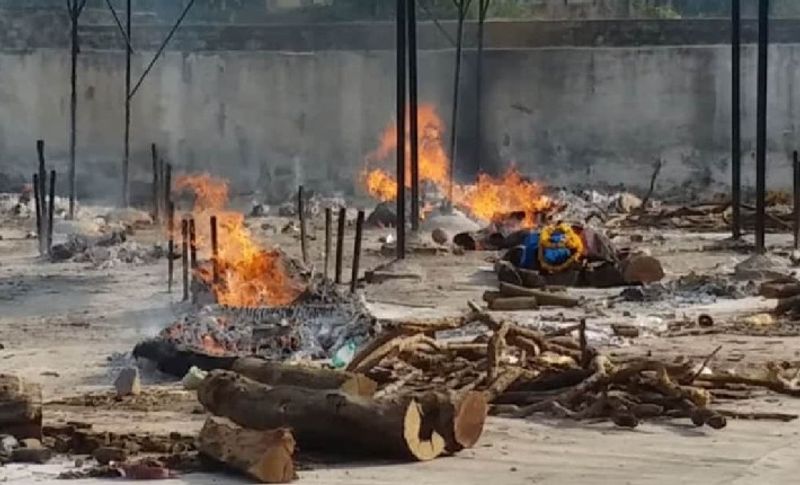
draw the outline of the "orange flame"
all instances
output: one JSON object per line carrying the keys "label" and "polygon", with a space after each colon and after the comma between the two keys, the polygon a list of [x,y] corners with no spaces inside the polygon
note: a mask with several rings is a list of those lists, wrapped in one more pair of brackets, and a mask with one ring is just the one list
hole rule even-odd
{"label": "orange flame", "polygon": [[[550,203],[549,199],[542,195],[543,189],[541,185],[524,179],[518,171],[512,167],[501,177],[495,178],[487,174],[479,174],[477,183],[473,185],[463,185],[455,184],[453,188],[453,204],[470,212],[473,216],[491,222],[495,217],[517,211],[525,211],[524,227],[533,227],[535,223],[536,213],[546,210]],[[450,183],[450,160],[444,148],[442,137],[444,130],[444,123],[434,107],[426,103],[419,106],[419,181],[432,183],[445,194]],[[382,201],[394,200],[397,196],[397,183],[393,175],[381,168],[366,169],[362,178],[369,195]],[[393,123],[382,133],[378,149],[367,156],[368,165],[391,159],[396,149],[397,125]],[[406,138],[406,186],[410,188],[410,139]]]}
{"label": "orange flame", "polygon": [[246,307],[286,305],[295,300],[303,289],[289,277],[280,253],[266,250],[254,241],[249,231],[245,226],[243,214],[226,209],[228,198],[228,186],[226,181],[212,177],[208,174],[179,176],[175,184],[176,190],[190,190],[195,196],[193,215],[197,223],[197,239],[198,251],[211,255],[210,216],[217,215],[219,248],[218,261],[220,281],[214,284],[212,271],[207,267],[200,268],[196,275],[213,288],[218,304]]}

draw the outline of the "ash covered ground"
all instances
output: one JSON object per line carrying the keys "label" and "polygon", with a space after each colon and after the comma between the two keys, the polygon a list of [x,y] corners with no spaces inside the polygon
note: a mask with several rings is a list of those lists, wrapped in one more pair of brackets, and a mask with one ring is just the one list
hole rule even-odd
{"label": "ash covered ground", "polygon": [[[0,228],[0,357],[3,370],[43,384],[47,422],[91,421],[97,429],[186,433],[199,430],[204,418],[174,380],[156,371],[142,371],[145,389],[174,391],[179,398],[157,400],[133,409],[106,403],[78,405],[66,397],[108,391],[120,368],[131,364],[130,352],[138,342],[157,335],[192,310],[190,303],[180,301],[180,289],[167,293],[165,258],[109,258],[107,264],[72,258],[54,263],[38,256],[31,215],[4,212]],[[420,483],[482,483],[496,479],[506,483],[672,483],[677,475],[691,483],[782,483],[797,474],[800,424],[732,421],[723,434],[679,426],[649,424],[632,431],[619,430],[608,424],[579,424],[546,418],[515,420],[491,417],[480,445],[455,457],[420,465],[361,464],[357,468],[317,467],[301,472],[301,483],[393,483],[410,479]],[[790,324],[772,332],[746,329],[764,324],[748,318],[773,309],[776,301],[758,297],[754,273],[737,274],[737,265],[751,256],[737,246],[726,243],[727,232],[694,232],[682,228],[608,227],[614,241],[648,252],[663,263],[667,277],[659,284],[625,293],[620,289],[570,289],[587,301],[582,309],[553,308],[513,314],[518,323],[553,329],[587,318],[590,341],[604,351],[619,356],[656,354],[702,360],[721,344],[716,360],[739,370],[778,361],[797,366],[799,341]],[[360,289],[369,312],[378,319],[412,319],[460,314],[469,300],[479,301],[484,291],[496,288],[492,251],[458,253],[446,249],[435,254],[412,252],[401,270],[419,277],[365,285]],[[110,209],[88,208],[78,224],[92,224],[100,233],[124,229],[127,243],[143,248],[164,247],[164,232],[132,217],[112,216]],[[257,240],[279,248],[291,257],[301,257],[295,218],[261,214],[244,222]],[[393,229],[366,229],[361,267],[365,271],[391,262],[382,249]],[[10,483],[50,483],[62,464],[42,466],[6,466],[0,472]],[[792,275],[791,240],[788,234],[768,235],[768,244],[778,272]],[[765,395],[729,406],[797,413],[800,404],[789,397]],[[694,322],[702,314],[711,316],[717,325],[740,322],[736,331],[691,335],[676,331],[682,322]],[[323,267],[324,222],[320,213],[309,220],[309,256],[314,267]],[[632,325],[640,330],[639,338],[616,337],[611,325]],[[76,230],[73,225],[56,226],[56,243],[65,243]],[[420,246],[431,246],[431,219],[418,237]],[[186,483],[210,483],[209,476],[188,475],[180,479]],[[352,250],[345,250],[344,275],[349,275]],[[349,227],[344,247],[353,248],[353,229]]]}

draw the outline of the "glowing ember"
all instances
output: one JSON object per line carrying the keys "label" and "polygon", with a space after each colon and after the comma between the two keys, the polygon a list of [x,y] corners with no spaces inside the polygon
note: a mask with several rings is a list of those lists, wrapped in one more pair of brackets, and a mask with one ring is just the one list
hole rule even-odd
{"label": "glowing ember", "polygon": [[278,252],[266,250],[253,240],[249,230],[245,227],[243,214],[227,210],[228,192],[227,182],[206,174],[181,176],[175,183],[176,190],[191,190],[195,196],[193,215],[197,223],[197,237],[198,251],[206,255],[211,255],[211,246],[209,221],[211,215],[217,215],[218,225],[220,282],[214,285],[212,272],[206,267],[196,271],[197,276],[212,287],[218,303],[226,305],[246,307],[286,305],[295,300],[303,289],[288,276],[281,256]]}
{"label": "glowing ember", "polygon": [[[468,211],[474,216],[489,222],[500,216],[518,211],[525,212],[524,227],[531,227],[535,225],[536,214],[547,209],[551,202],[543,193],[542,185],[524,179],[518,171],[512,167],[501,178],[495,178],[487,174],[480,174],[476,185],[463,185],[455,184],[453,188],[453,204]],[[419,108],[420,137],[419,142],[419,170],[420,182],[432,183],[443,193],[448,193],[449,183],[450,161],[446,153],[442,139],[444,125],[435,108],[429,104],[422,104]],[[393,175],[381,168],[366,169],[362,178],[368,193],[373,197],[382,201],[394,200],[397,195],[397,184]],[[392,158],[396,149],[397,126],[393,123],[382,134],[379,147],[366,158],[369,166]],[[410,143],[407,137],[406,144],[406,186],[410,188]]]}

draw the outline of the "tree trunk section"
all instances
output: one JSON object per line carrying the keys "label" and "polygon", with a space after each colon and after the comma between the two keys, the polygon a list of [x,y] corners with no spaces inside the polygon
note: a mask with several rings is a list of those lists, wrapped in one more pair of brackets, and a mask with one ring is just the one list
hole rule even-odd
{"label": "tree trunk section", "polygon": [[339,390],[348,394],[367,397],[371,397],[377,389],[377,383],[364,375],[355,373],[303,366],[297,366],[267,361],[257,358],[248,357],[237,359],[232,366],[232,370],[258,382],[272,386],[288,385],[313,389],[322,389]]}
{"label": "tree trunk section", "polygon": [[264,430],[285,427],[291,428],[301,448],[339,453],[352,452],[364,456],[376,456],[398,459],[431,460],[444,452],[444,440],[431,423],[423,422],[422,408],[413,398],[405,397],[393,400],[379,401],[334,391],[285,386],[273,388],[232,372],[214,370],[203,382],[198,391],[198,400],[213,414],[226,417],[246,428]]}
{"label": "tree trunk section", "polygon": [[444,438],[446,452],[452,454],[475,445],[481,436],[488,411],[488,403],[483,392],[471,391],[460,395],[452,392],[432,392],[416,397],[422,406],[427,422],[429,418],[433,420],[433,426],[436,432]]}
{"label": "tree trunk section", "polygon": [[42,395],[41,388],[38,384],[26,382],[17,376],[5,374],[0,374],[0,434],[7,434],[12,435],[19,439],[31,438],[42,439]]}
{"label": "tree trunk section", "polygon": [[290,431],[285,428],[261,431],[242,428],[226,419],[211,416],[205,423],[199,435],[198,448],[201,453],[238,471],[262,483],[288,483],[297,478],[292,457],[295,449],[295,441]]}

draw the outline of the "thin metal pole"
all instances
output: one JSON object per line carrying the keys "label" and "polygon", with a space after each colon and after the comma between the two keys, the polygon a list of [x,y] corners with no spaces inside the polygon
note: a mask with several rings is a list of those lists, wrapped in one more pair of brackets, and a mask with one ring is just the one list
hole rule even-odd
{"label": "thin metal pole", "polygon": [[482,171],[482,114],[483,94],[482,90],[483,80],[483,63],[484,41],[484,28],[490,0],[479,0],[478,25],[476,62],[476,98],[474,158],[477,172]]}
{"label": "thin metal pole", "polygon": [[152,69],[179,27],[195,2],[195,0],[191,0],[186,6],[152,59],[138,80],[134,87],[129,93],[129,97],[133,97],[138,91],[143,82]]}
{"label": "thin metal pole", "polygon": [[457,128],[460,81],[463,41],[463,29],[466,12],[472,0],[454,0],[458,8],[458,19],[457,30],[453,98],[451,122],[450,157],[450,171],[449,202],[452,206],[454,193],[455,162],[457,155]]}
{"label": "thin metal pole", "polygon": [[152,169],[153,174],[152,187],[152,194],[153,216],[155,222],[158,223],[160,219],[159,207],[160,205],[159,201],[160,197],[159,188],[159,170],[157,147],[155,143],[151,143]]}
{"label": "thin metal pole", "polygon": [[[124,139],[124,154],[122,172],[122,205],[127,208],[130,202],[129,195],[129,171],[130,131],[131,105],[130,101],[131,83],[131,57],[132,51],[130,47],[130,43],[126,44],[126,62],[125,85],[125,116]],[[131,25],[131,0],[127,0],[126,23],[126,29],[127,39],[130,41],[132,32]]]}
{"label": "thin metal pole", "polygon": [[175,247],[174,236],[174,221],[175,207],[173,202],[169,202],[168,206],[168,234],[169,238],[168,245],[168,292],[171,293],[173,285]]}
{"label": "thin metal pole", "polygon": [[363,228],[365,214],[363,210],[360,210],[357,217],[356,230],[354,246],[354,250],[352,268],[350,289],[351,293],[355,293],[357,288],[361,251]]}
{"label": "thin metal pole", "polygon": [[70,137],[69,160],[69,206],[68,217],[71,221],[75,216],[76,192],[77,179],[76,170],[76,124],[77,102],[77,70],[76,66],[79,49],[78,23],[80,12],[78,4],[78,0],[70,0],[71,34],[71,67],[70,82],[71,86],[70,103]]}
{"label": "thin metal pole", "polygon": [[37,173],[33,173],[33,186],[35,203],[36,219],[36,225],[37,243],[40,243],[42,236],[41,232],[42,228],[42,209],[43,203],[40,191],[39,177]]}
{"label": "thin metal pole", "polygon": [[46,183],[47,177],[45,165],[45,157],[44,153],[45,145],[44,140],[37,140],[36,147],[37,147],[38,163],[38,174],[39,192],[41,200],[41,215],[39,233],[39,246],[40,254],[45,254],[46,245],[46,226],[48,218],[47,215],[47,198]]}
{"label": "thin metal pole", "polygon": [[405,120],[406,88],[406,0],[397,0],[397,22],[396,29],[397,39],[396,54],[397,70],[396,74],[397,90],[396,100],[397,120],[397,150],[396,157],[397,207],[396,211],[397,215],[397,259],[405,259],[405,225],[406,221],[405,212],[405,157],[406,127]]}
{"label": "thin metal pole", "polygon": [[165,205],[169,207],[172,203],[171,195],[172,183],[172,168],[171,164],[167,163],[165,169],[164,185],[165,187],[164,191]]}
{"label": "thin metal pole", "polygon": [[188,250],[189,252],[188,243],[188,220],[184,218],[181,225],[182,237],[182,265],[183,287],[183,301],[188,301],[189,297],[189,271]]}
{"label": "thin metal pole", "polygon": [[210,219],[211,233],[212,255],[213,279],[214,285],[218,284],[220,280],[219,261],[218,238],[218,224],[216,216],[211,216]]}
{"label": "thin metal pole", "polygon": [[794,221],[794,249],[800,249],[800,159],[797,149],[793,153],[793,199]]}
{"label": "thin metal pole", "polygon": [[191,218],[189,221],[190,252],[190,265],[193,270],[198,267],[197,258],[196,228],[195,219]]}
{"label": "thin metal pole", "polygon": [[46,246],[47,254],[51,253],[53,237],[53,222],[55,207],[54,208],[56,177],[56,171],[51,169],[50,175],[49,198],[49,205],[48,210],[47,237]]}
{"label": "thin metal pole", "polygon": [[342,284],[342,264],[343,256],[344,236],[346,217],[346,208],[340,208],[338,217],[336,257],[335,268],[335,284]]}
{"label": "thin metal pole", "polygon": [[734,239],[741,239],[741,118],[741,19],[740,0],[732,0],[732,37],[731,41],[732,47],[732,57],[731,61],[732,69],[732,162],[732,235]]}
{"label": "thin metal pole", "polygon": [[769,16],[769,0],[760,0],[758,23],[759,27],[758,42],[758,73],[757,96],[756,177],[756,211],[755,244],[756,252],[764,252],[765,248],[766,174],[767,130],[767,100],[769,28],[768,24]]}
{"label": "thin metal pole", "polygon": [[332,228],[332,209],[329,207],[325,209],[325,243],[324,266],[324,277],[326,281],[329,276],[330,256],[331,250]]}
{"label": "thin metal pole", "polygon": [[298,189],[298,194],[297,207],[300,224],[302,260],[304,264],[308,264],[307,243],[307,231],[304,198],[304,189],[302,185]]}
{"label": "thin metal pole", "polygon": [[418,147],[419,143],[418,130],[418,77],[417,42],[416,0],[407,0],[408,10],[407,24],[408,28],[408,54],[409,76],[409,130],[410,146],[411,208],[411,225],[412,231],[418,231],[420,218],[419,164]]}

